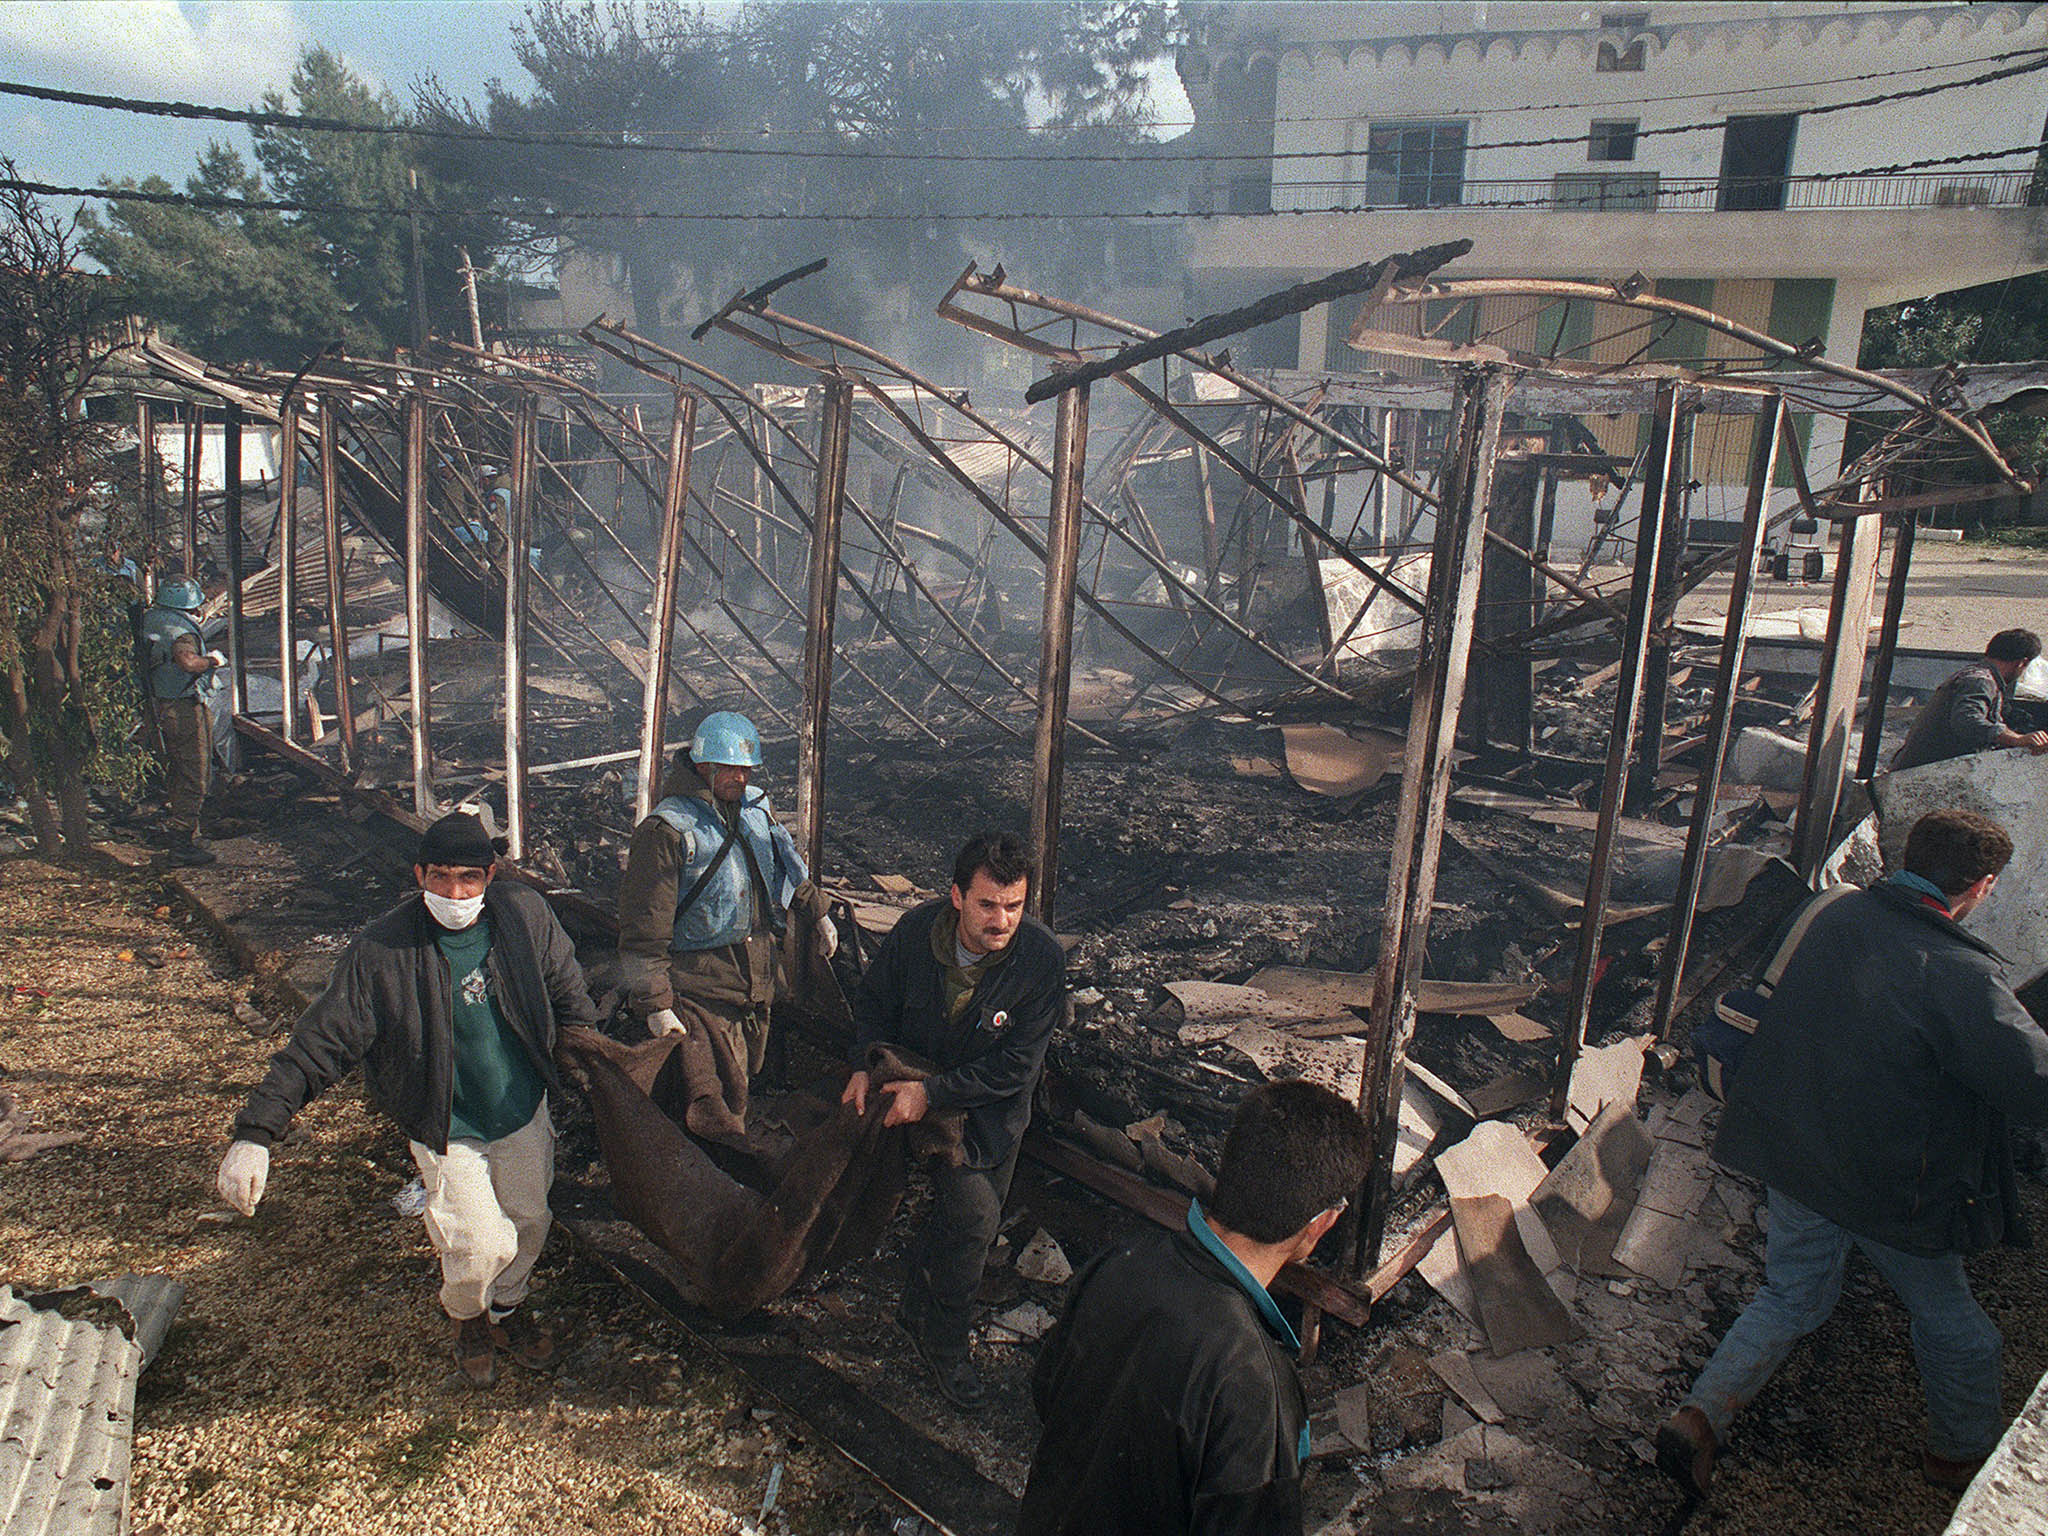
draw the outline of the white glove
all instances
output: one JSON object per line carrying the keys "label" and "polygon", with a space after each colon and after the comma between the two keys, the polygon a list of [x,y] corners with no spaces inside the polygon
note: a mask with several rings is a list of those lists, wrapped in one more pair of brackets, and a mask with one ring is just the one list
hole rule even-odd
{"label": "white glove", "polygon": [[647,1025],[651,1035],[687,1034],[687,1026],[671,1008],[664,1008],[653,1012],[648,1016]]}
{"label": "white glove", "polygon": [[270,1157],[268,1148],[248,1140],[236,1140],[229,1148],[222,1161],[217,1175],[216,1189],[225,1201],[246,1216],[252,1216],[266,1188]]}
{"label": "white glove", "polygon": [[229,666],[229,657],[219,650],[211,650],[206,653],[206,657],[217,668]]}
{"label": "white glove", "polygon": [[814,951],[820,960],[830,960],[839,946],[839,936],[835,925],[829,916],[819,916],[814,931]]}

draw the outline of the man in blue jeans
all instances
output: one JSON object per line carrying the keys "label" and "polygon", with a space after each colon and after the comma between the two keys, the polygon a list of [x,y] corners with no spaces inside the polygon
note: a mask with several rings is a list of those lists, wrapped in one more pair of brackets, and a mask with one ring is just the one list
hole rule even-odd
{"label": "man in blue jeans", "polygon": [[1963,1488],[2003,1433],[1999,1332],[1972,1297],[1962,1255],[2019,1237],[2012,1199],[2007,1123],[2048,1124],[2048,1039],[2012,993],[1995,950],[1957,926],[1989,893],[2012,854],[2011,840],[1996,822],[1950,809],[1923,816],[1910,831],[1899,872],[1819,913],[1787,966],[1740,1064],[1713,1150],[1715,1160],[1766,1184],[1769,1220],[1764,1287],[1732,1327],[1657,1441],[1658,1464],[1690,1493],[1703,1496],[1734,1416],[1757,1395],[1800,1338],[1821,1326],[1839,1299],[1851,1246],[1861,1249],[1906,1305],[1930,1418],[1922,1471],[1936,1485]]}

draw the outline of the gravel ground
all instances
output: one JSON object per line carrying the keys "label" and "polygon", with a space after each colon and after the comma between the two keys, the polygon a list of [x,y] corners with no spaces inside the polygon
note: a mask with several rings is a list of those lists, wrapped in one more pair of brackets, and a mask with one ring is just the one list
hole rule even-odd
{"label": "gravel ground", "polygon": [[249,1028],[248,984],[197,930],[179,925],[157,884],[12,859],[0,863],[0,1082],[22,1099],[39,1129],[88,1131],[83,1143],[0,1168],[0,1281],[36,1290],[131,1270],[171,1274],[189,1290],[162,1354],[139,1383],[133,1490],[136,1529],[184,1533],[350,1532],[352,1536],[477,1532],[731,1533],[758,1513],[773,1465],[785,1468],[769,1532],[886,1531],[900,1510],[870,1482],[751,1398],[742,1378],[685,1352],[683,1336],[636,1305],[556,1233],[542,1261],[535,1297],[565,1336],[566,1361],[552,1376],[505,1367],[495,1391],[472,1393],[454,1375],[433,1293],[438,1273],[420,1224],[389,1205],[413,1172],[401,1138],[345,1086],[310,1108],[275,1157],[269,1193],[255,1220],[228,1219],[210,1184],[233,1111],[276,1045]]}

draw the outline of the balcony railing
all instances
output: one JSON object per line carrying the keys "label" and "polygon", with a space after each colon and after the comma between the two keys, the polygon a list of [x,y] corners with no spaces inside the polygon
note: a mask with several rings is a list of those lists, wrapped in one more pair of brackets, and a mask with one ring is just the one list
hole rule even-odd
{"label": "balcony railing", "polygon": [[[2027,170],[1765,177],[1669,177],[1641,170],[1561,173],[1546,179],[1464,181],[1455,201],[1427,206],[1465,210],[1492,209],[1641,212],[1788,211],[1929,208],[2018,207],[2048,205],[2048,174]],[[1271,205],[1275,210],[1385,211],[1426,206],[1368,202],[1359,183],[1291,181],[1272,184]]]}

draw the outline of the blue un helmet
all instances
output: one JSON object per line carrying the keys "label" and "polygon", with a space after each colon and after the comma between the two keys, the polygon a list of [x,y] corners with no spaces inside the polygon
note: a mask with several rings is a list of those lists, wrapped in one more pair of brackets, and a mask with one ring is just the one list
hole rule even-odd
{"label": "blue un helmet", "polygon": [[732,711],[715,711],[705,716],[699,723],[689,743],[688,754],[692,764],[761,767],[763,760],[760,736],[753,723],[745,715]]}
{"label": "blue un helmet", "polygon": [[200,584],[193,579],[181,577],[163,582],[158,586],[154,602],[159,606],[190,612],[198,612],[204,604],[204,595]]}

